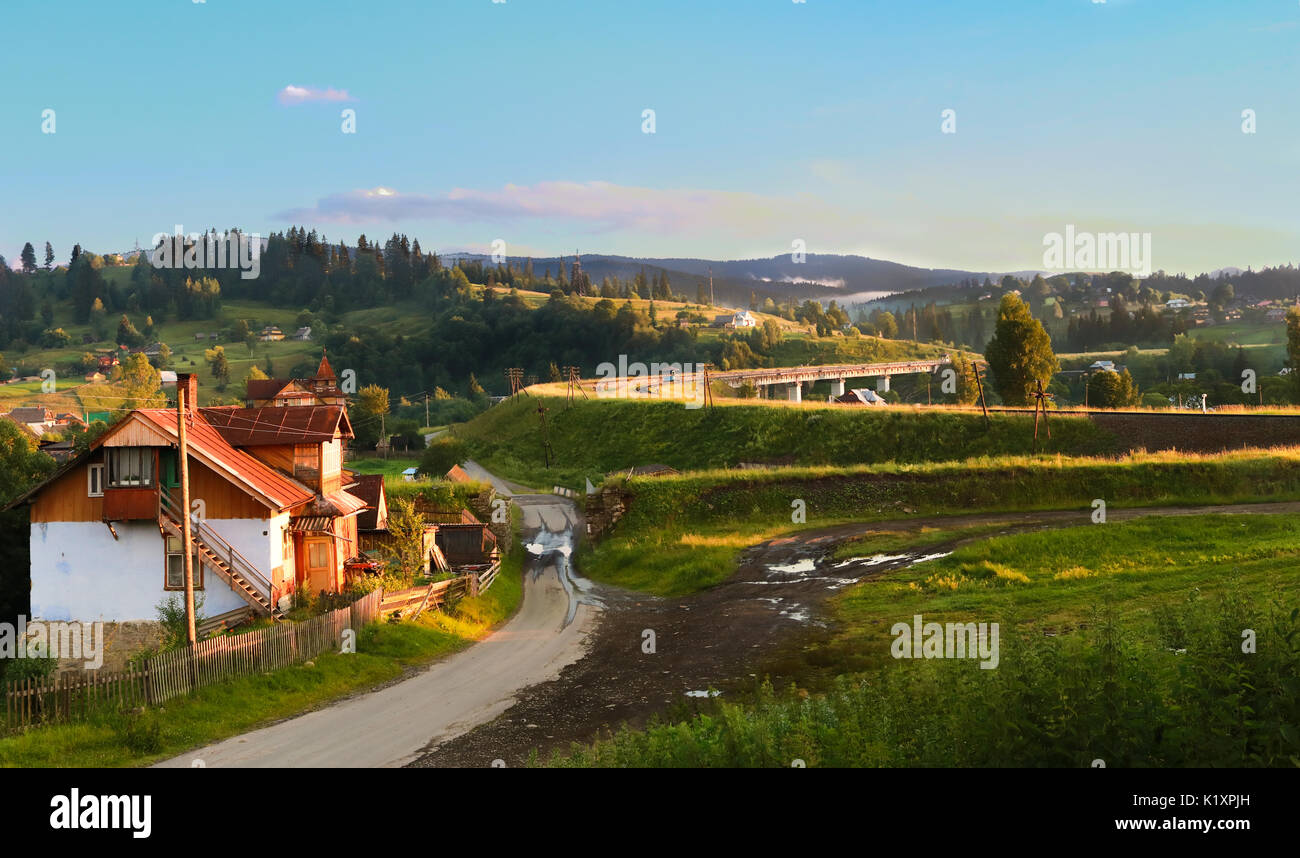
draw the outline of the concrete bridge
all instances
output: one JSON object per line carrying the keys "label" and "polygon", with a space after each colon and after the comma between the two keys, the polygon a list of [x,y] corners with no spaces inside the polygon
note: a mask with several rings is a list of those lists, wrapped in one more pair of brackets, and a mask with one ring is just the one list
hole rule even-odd
{"label": "concrete bridge", "polygon": [[932,373],[952,365],[951,355],[937,359],[922,359],[885,363],[863,364],[849,364],[774,368],[712,372],[709,376],[713,379],[726,382],[733,387],[738,387],[747,381],[756,387],[779,385],[784,386],[787,400],[798,402],[802,400],[802,384],[828,380],[832,382],[832,394],[839,397],[846,392],[846,378],[876,378],[876,390],[884,393],[890,390],[889,378],[893,375]]}

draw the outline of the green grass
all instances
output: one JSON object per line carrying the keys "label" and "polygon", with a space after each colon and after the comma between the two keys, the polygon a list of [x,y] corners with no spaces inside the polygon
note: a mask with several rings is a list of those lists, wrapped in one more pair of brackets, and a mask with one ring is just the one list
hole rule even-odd
{"label": "green grass", "polygon": [[860,584],[837,598],[835,611],[842,628],[830,650],[843,657],[829,659],[840,673],[882,664],[888,659],[889,626],[919,613],[936,622],[1000,621],[1024,632],[1061,634],[1087,623],[1098,605],[1111,602],[1114,619],[1147,635],[1156,634],[1157,608],[1184,600],[1192,593],[1207,597],[1231,585],[1254,598],[1278,597],[1291,604],[1300,604],[1300,516],[1206,515],[1200,516],[1156,517],[990,538],[959,548],[948,556]]}
{"label": "green grass", "polygon": [[[751,702],[709,701],[693,716],[660,719],[641,730],[626,729],[551,759],[552,766],[790,767],[796,760],[807,766],[1031,766],[1086,767],[1099,758],[1109,767],[1300,766],[1300,536],[1297,517],[1215,516],[1146,519],[995,538],[930,562],[857,585],[833,602],[836,618],[832,639],[808,658],[834,676],[823,694],[777,694],[764,682]],[[929,622],[999,623],[997,668],[982,670],[977,659],[897,659],[891,653],[894,623],[910,624],[917,613]],[[1253,650],[1242,645],[1245,628],[1257,635]],[[937,582],[957,579],[956,589]]]}
{"label": "green grass", "polygon": [[[869,522],[913,517],[1062,509],[1077,509],[1081,521],[1088,521],[1094,498],[1104,499],[1110,508],[1300,500],[1300,452],[1273,451],[1201,456],[1174,453],[1136,454],[1117,459],[1002,457],[965,462],[844,468],[790,468],[743,472],[719,471],[626,481],[627,511],[608,536],[580,548],[579,565],[590,578],[664,596],[682,595],[722,582],[734,571],[736,556],[749,545],[798,529],[822,528],[849,521]],[[805,502],[806,524],[792,524],[792,501]]]}
{"label": "green grass", "polygon": [[0,739],[0,765],[19,767],[108,767],[145,765],[327,704],[337,699],[400,678],[404,672],[460,650],[487,635],[516,611],[522,599],[524,550],[517,538],[491,588],[479,597],[461,600],[450,614],[429,610],[414,622],[376,623],[358,635],[358,653],[347,655],[328,653],[315,659],[313,667],[293,666],[258,676],[244,677],[202,688],[194,694],[170,701],[142,718],[157,722],[160,738],[155,749],[134,751],[128,744],[129,715],[109,712],[85,723],[42,727]]}
{"label": "green grass", "polygon": [[400,457],[383,458],[363,457],[348,458],[344,466],[361,474],[384,474],[386,487],[395,487],[401,485],[414,486],[418,485],[423,486],[431,485],[432,481],[425,479],[420,479],[413,481],[406,481],[402,475],[403,470],[413,467],[418,467],[420,461],[416,458]]}
{"label": "green grass", "polygon": [[869,532],[857,538],[840,543],[832,554],[835,559],[869,557],[879,554],[893,554],[993,534],[1003,530],[1015,522],[1005,521],[996,523],[965,526],[939,527],[924,525],[903,530],[885,530]]}
{"label": "green grass", "polygon": [[[468,443],[473,458],[488,469],[537,488],[558,484],[581,490],[589,477],[596,484],[604,474],[640,465],[662,463],[681,470],[730,467],[747,462],[840,466],[889,462],[923,462],[1022,452],[1032,447],[1033,415],[993,414],[993,430],[986,429],[983,417],[976,411],[920,411],[907,408],[873,410],[810,404],[802,407],[730,404],[724,407],[689,410],[677,403],[639,400],[580,400],[568,407],[562,399],[541,399],[547,409],[547,433],[553,453],[551,468],[545,466],[537,397],[521,397],[518,401],[498,404],[454,431]],[[1045,450],[1079,455],[1109,452],[1117,446],[1114,438],[1084,417],[1061,416],[1052,420],[1052,440],[1043,442]]]}

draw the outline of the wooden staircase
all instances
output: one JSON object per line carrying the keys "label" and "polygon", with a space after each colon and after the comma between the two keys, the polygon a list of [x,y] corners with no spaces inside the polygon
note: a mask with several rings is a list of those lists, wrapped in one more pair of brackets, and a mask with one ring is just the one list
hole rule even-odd
{"label": "wooden staircase", "polygon": [[[199,562],[214,571],[238,593],[257,614],[279,620],[284,616],[275,603],[271,584],[268,578],[201,519],[191,518],[191,535]],[[160,494],[158,522],[163,532],[178,539],[182,538],[182,513],[177,502],[164,490]]]}

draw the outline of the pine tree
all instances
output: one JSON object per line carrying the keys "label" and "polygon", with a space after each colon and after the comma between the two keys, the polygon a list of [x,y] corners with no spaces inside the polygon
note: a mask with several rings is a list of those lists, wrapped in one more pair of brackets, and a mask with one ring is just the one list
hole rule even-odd
{"label": "pine tree", "polygon": [[993,374],[995,386],[1005,405],[1022,406],[1030,404],[1039,380],[1045,386],[1060,367],[1052,348],[1050,338],[1040,322],[1031,316],[1028,306],[1017,296],[1009,292],[1001,298],[994,334],[985,351],[985,357]]}

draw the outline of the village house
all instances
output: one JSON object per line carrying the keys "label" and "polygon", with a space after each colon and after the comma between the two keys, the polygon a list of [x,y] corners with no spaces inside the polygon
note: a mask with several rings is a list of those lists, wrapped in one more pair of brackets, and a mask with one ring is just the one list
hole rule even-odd
{"label": "village house", "polygon": [[276,326],[265,326],[261,333],[259,339],[263,341],[282,341],[285,337],[284,333]]}
{"label": "village house", "polygon": [[301,405],[346,405],[346,397],[338,387],[338,381],[328,361],[327,356],[323,356],[315,377],[304,379],[249,379],[246,388],[246,407],[281,407]]}
{"label": "village house", "polygon": [[[345,586],[345,564],[359,553],[357,517],[368,504],[350,491],[353,475],[342,468],[343,445],[353,434],[344,405],[232,406],[196,407],[197,381],[193,374],[181,374],[178,381],[184,392],[194,558],[194,583],[208,618],[237,611],[279,618],[295,591],[338,592]],[[31,612],[36,619],[124,623],[155,620],[159,603],[184,591],[178,456],[177,409],[134,409],[95,440],[88,449],[12,504],[29,508]],[[326,361],[320,371],[332,376]]]}

